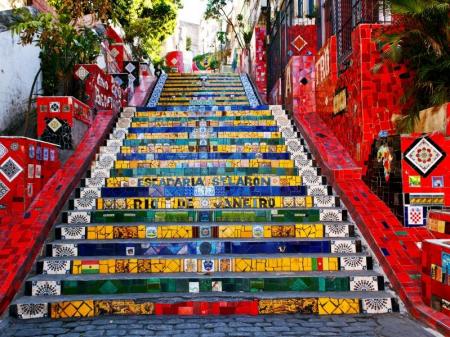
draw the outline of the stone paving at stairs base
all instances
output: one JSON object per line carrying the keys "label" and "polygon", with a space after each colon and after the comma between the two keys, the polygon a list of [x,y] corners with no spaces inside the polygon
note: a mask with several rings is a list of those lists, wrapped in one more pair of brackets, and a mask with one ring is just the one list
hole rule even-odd
{"label": "stone paving at stairs base", "polygon": [[362,337],[432,337],[441,335],[424,327],[404,314],[386,314],[367,316],[354,315],[332,316],[278,315],[257,316],[185,317],[176,316],[168,317],[147,316],[107,317],[99,319],[77,319],[52,321],[48,319],[31,320],[27,321],[11,319],[0,324],[0,337],[86,337],[109,336],[193,337],[230,337],[301,336],[336,336],[343,337],[347,336]]}

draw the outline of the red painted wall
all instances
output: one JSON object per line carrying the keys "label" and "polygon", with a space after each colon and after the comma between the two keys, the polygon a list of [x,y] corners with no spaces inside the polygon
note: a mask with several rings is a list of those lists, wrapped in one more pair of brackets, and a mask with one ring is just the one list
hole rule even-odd
{"label": "red painted wall", "polygon": [[[383,65],[377,73],[373,71],[374,66],[381,62],[381,56],[376,46],[375,38],[380,31],[381,25],[360,24],[352,33],[352,54],[349,61],[350,67],[338,75],[337,53],[335,36],[331,38],[325,46],[319,51],[316,62],[316,78],[316,96],[317,112],[336,135],[349,152],[354,160],[363,167],[368,159],[373,141],[381,130],[394,131],[394,126],[390,119],[393,114],[401,114],[405,108],[399,101],[410,78],[403,79],[399,76],[409,76],[405,66]],[[337,115],[333,115],[333,100],[336,92],[343,89],[347,91],[346,107],[345,111]]]}

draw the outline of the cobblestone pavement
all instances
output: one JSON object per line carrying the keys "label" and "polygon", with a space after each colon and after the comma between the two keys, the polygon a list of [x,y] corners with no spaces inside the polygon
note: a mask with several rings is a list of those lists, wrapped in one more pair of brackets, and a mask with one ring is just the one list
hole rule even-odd
{"label": "cobblestone pavement", "polygon": [[425,328],[404,314],[387,314],[374,316],[307,316],[293,315],[259,316],[184,317],[174,316],[149,316],[111,317],[91,319],[65,320],[66,321],[37,320],[29,321],[9,320],[0,324],[1,337],[30,337],[34,336],[47,337],[61,336],[66,337],[127,336],[180,337],[252,337],[279,336],[319,336],[398,337],[425,337],[442,336],[437,333]]}

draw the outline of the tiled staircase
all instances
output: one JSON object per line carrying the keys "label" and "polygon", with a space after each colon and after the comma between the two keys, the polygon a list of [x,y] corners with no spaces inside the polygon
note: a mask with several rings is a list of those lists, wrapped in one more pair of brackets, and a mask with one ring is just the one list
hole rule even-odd
{"label": "tiled staircase", "polygon": [[299,313],[320,314],[382,313],[398,310],[397,300],[384,290],[385,279],[374,270],[374,261],[357,235],[357,229],[315,164],[307,145],[281,107],[260,106],[246,76],[228,75],[163,75],[158,81],[147,108],[126,108],[122,113],[106,145],[101,148],[86,178],[70,202],[69,210],[63,214],[37,263],[37,273],[26,281],[24,296],[17,298],[11,312],[22,319],[49,316],[53,318],[96,316],[110,314],[243,314]]}

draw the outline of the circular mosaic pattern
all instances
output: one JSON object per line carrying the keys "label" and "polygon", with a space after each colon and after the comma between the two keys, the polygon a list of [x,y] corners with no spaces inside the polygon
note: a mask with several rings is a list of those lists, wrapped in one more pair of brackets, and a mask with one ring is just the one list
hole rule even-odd
{"label": "circular mosaic pattern", "polygon": [[310,164],[310,160],[306,155],[298,153],[293,156],[293,159],[299,164],[303,166],[309,165]]}
{"label": "circular mosaic pattern", "polygon": [[308,189],[308,194],[314,196],[325,196],[327,192],[325,190],[322,186],[313,186]]}
{"label": "circular mosaic pattern", "polygon": [[335,224],[327,227],[328,232],[330,236],[343,236],[346,234],[346,230],[347,226],[342,224]]}
{"label": "circular mosaic pattern", "polygon": [[55,252],[54,256],[56,257],[71,256],[76,256],[76,249],[74,246],[66,245],[60,245],[55,247]]}
{"label": "circular mosaic pattern", "polygon": [[285,138],[293,138],[297,135],[296,134],[291,128],[285,127],[283,128],[280,129],[280,130]]}
{"label": "circular mosaic pattern", "polygon": [[390,312],[389,305],[389,301],[391,300],[384,298],[367,298],[369,299],[364,299],[365,307],[366,305],[366,310],[369,310],[373,312],[378,311],[385,311]]}
{"label": "circular mosaic pattern", "polygon": [[69,222],[70,224],[81,223],[88,223],[90,222],[88,216],[84,214],[75,214],[69,218]]}
{"label": "circular mosaic pattern", "polygon": [[82,198],[95,199],[101,196],[98,190],[92,189],[88,189],[83,191],[81,195]]}
{"label": "circular mosaic pattern", "polygon": [[134,116],[134,112],[130,111],[126,111],[122,112],[121,116],[125,118],[130,118]]}
{"label": "circular mosaic pattern", "polygon": [[45,304],[39,303],[41,304],[20,304],[21,316],[24,317],[29,317],[31,318],[36,317],[47,316],[47,307]]}
{"label": "circular mosaic pattern", "polygon": [[17,151],[19,148],[19,144],[15,142],[13,142],[12,144],[11,142],[10,149],[13,151]]}
{"label": "circular mosaic pattern", "polygon": [[364,264],[364,257],[360,256],[346,256],[348,257],[343,257],[343,262],[344,266],[347,266],[353,269],[362,269],[362,268]]}
{"label": "circular mosaic pattern", "polygon": [[353,245],[351,243],[347,242],[340,242],[333,245],[332,246],[332,253],[354,253]]}
{"label": "circular mosaic pattern", "polygon": [[312,168],[308,168],[302,171],[301,174],[303,181],[309,184],[319,184],[321,180],[321,178],[316,174],[316,170]]}
{"label": "circular mosaic pattern", "polygon": [[76,206],[79,208],[87,209],[89,208],[93,208],[95,205],[95,200],[90,198],[79,198],[81,199],[77,199]]}
{"label": "circular mosaic pattern", "polygon": [[59,295],[59,292],[55,283],[45,282],[43,283],[39,283],[35,286],[34,293],[35,296],[54,296]]}
{"label": "circular mosaic pattern", "polygon": [[81,227],[64,227],[63,230],[64,235],[66,238],[69,237],[79,237],[83,235],[83,228]]}
{"label": "circular mosaic pattern", "polygon": [[99,187],[103,186],[104,182],[104,178],[102,177],[95,177],[91,178],[88,178],[87,181],[87,185],[94,187]]}
{"label": "circular mosaic pattern", "polygon": [[109,169],[113,164],[115,159],[111,156],[102,156],[102,158],[96,163],[98,163],[98,167],[106,169]]}
{"label": "circular mosaic pattern", "polygon": [[92,177],[93,178],[99,178],[103,179],[108,177],[108,175],[105,171],[99,170],[94,170],[96,171],[91,171]]}
{"label": "circular mosaic pattern", "polygon": [[321,221],[340,221],[340,217],[338,215],[335,211],[323,211],[321,214]]}
{"label": "circular mosaic pattern", "polygon": [[131,122],[132,121],[128,118],[122,118],[118,120],[117,125],[120,128],[128,128],[130,126]]}
{"label": "circular mosaic pattern", "polygon": [[112,145],[111,146],[103,147],[105,153],[115,154],[119,152],[120,152],[120,146]]}
{"label": "circular mosaic pattern", "polygon": [[295,139],[290,139],[292,140],[288,140],[286,143],[287,146],[290,151],[295,153],[295,152],[303,150],[302,149],[302,145],[300,141]]}
{"label": "circular mosaic pattern", "polygon": [[112,137],[114,139],[123,139],[125,137],[126,133],[126,131],[121,129],[117,129],[113,132]]}
{"label": "circular mosaic pattern", "polygon": [[314,199],[315,203],[317,207],[334,207],[334,198],[333,196],[329,196],[325,195],[327,196],[316,196]]}
{"label": "circular mosaic pattern", "polygon": [[374,282],[371,280],[364,278],[360,278],[362,279],[358,279],[353,282],[353,291],[375,291],[377,290],[374,285]]}
{"label": "circular mosaic pattern", "polygon": [[60,273],[68,271],[68,261],[54,260],[50,260],[46,261],[46,269],[47,273],[54,274],[60,274]]}
{"label": "circular mosaic pattern", "polygon": [[285,117],[281,117],[277,118],[277,124],[281,127],[287,126],[291,124],[289,119]]}

